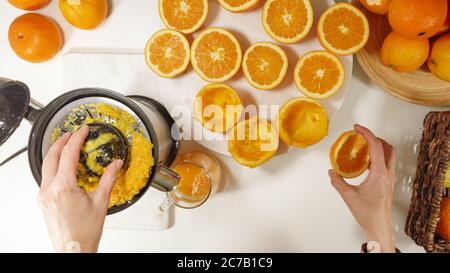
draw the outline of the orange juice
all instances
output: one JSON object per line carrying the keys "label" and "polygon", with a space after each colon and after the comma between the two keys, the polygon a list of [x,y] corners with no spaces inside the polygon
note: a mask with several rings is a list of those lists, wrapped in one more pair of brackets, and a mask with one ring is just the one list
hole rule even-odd
{"label": "orange juice", "polygon": [[174,170],[178,173],[180,177],[180,181],[177,188],[179,193],[186,199],[193,201],[198,201],[203,200],[207,198],[209,194],[211,189],[211,185],[208,174],[204,169],[197,165],[192,163],[186,163],[179,165],[175,166]]}

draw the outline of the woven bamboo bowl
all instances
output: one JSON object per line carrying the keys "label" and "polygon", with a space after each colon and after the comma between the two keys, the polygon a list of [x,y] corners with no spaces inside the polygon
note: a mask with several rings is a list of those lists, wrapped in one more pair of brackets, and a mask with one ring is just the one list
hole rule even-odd
{"label": "woven bamboo bowl", "polygon": [[387,16],[376,15],[370,12],[363,7],[358,0],[353,0],[353,4],[362,10],[366,15],[370,24],[370,37],[366,46],[356,54],[357,59],[362,68],[365,72],[380,88],[401,99],[416,104],[431,106],[450,106],[450,82],[444,81],[438,78],[431,73],[425,65],[417,71],[406,73],[399,73],[383,65],[380,54],[382,44],[386,36],[391,32],[391,28],[388,22]]}

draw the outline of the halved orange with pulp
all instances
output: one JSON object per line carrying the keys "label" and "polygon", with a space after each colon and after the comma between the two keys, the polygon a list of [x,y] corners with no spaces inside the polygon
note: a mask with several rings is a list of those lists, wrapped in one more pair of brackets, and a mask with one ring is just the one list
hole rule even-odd
{"label": "halved orange with pulp", "polygon": [[262,0],[218,0],[218,1],[221,5],[223,7],[229,11],[234,12],[242,12],[247,11],[253,9],[257,7],[261,1]]}
{"label": "halved orange with pulp", "polygon": [[262,14],[262,20],[265,31],[275,40],[281,43],[294,43],[299,41],[306,37],[310,31],[313,23],[313,9],[310,0],[267,0],[263,7]]}
{"label": "halved orange with pulp", "polygon": [[158,6],[161,19],[166,26],[168,28],[177,30],[185,34],[193,33],[201,27],[206,20],[208,13],[208,0],[159,0],[159,4]]}
{"label": "halved orange with pulp", "polygon": [[242,50],[239,42],[232,33],[225,29],[213,27],[215,28],[209,28],[201,32],[195,39],[192,44],[191,57],[192,66],[199,76],[205,80],[211,82],[223,82],[233,77],[238,71],[240,67],[242,59]]}
{"label": "halved orange with pulp", "polygon": [[349,55],[355,53],[364,47],[369,38],[369,25],[366,15],[353,5],[343,2],[341,2],[327,9],[320,17],[317,28],[317,35],[324,48],[333,53],[339,55]]}
{"label": "halved orange with pulp", "polygon": [[371,12],[374,13],[383,15],[388,13],[389,9],[390,1],[392,0],[360,0],[361,4],[367,9]]}
{"label": "halved orange with pulp", "polygon": [[305,148],[318,142],[326,136],[328,132],[328,115],[326,109],[318,102],[309,98],[300,97],[300,98],[291,99],[281,107],[276,118],[276,127],[279,131],[280,137],[287,145],[299,148]]}
{"label": "halved orange with pulp", "polygon": [[240,164],[253,168],[261,165],[270,160],[277,152],[279,141],[278,135],[275,129],[269,121],[260,118],[256,116],[240,122],[230,131],[228,138],[228,144],[229,150],[233,158]]}
{"label": "halved orange with pulp", "polygon": [[331,53],[324,51],[313,51],[306,54],[300,58],[294,70],[294,78],[296,85],[300,91],[309,97],[317,99],[324,99],[333,95],[339,91],[343,84],[345,79],[345,69],[340,59]]}
{"label": "halved orange with pulp", "polygon": [[225,132],[235,125],[242,115],[243,107],[240,97],[234,89],[228,85],[219,83],[220,84],[210,84],[202,88],[195,97],[194,104],[194,116],[196,120],[200,122],[202,126],[214,132]]}
{"label": "halved orange with pulp", "polygon": [[288,66],[288,59],[286,53],[278,46],[272,43],[266,42],[260,42],[252,45],[245,52],[243,59],[242,68],[244,75],[249,83],[256,88],[264,90],[272,89],[279,85],[285,77]]}
{"label": "halved orange with pulp", "polygon": [[169,29],[165,29],[157,32],[150,38],[146,45],[145,51],[146,63],[152,70],[160,76],[169,78],[174,77],[185,71],[189,64],[190,56],[190,52],[189,43],[185,36],[177,31]]}
{"label": "halved orange with pulp", "polygon": [[330,153],[330,159],[333,169],[340,175],[345,178],[354,178],[360,176],[369,167],[370,161],[367,142],[363,136],[352,130],[342,134],[332,146]]}

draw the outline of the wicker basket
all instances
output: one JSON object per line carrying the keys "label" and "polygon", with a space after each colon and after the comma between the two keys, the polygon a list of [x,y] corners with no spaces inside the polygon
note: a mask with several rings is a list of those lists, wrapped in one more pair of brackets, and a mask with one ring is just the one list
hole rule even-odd
{"label": "wicker basket", "polygon": [[418,245],[423,246],[427,252],[450,252],[450,242],[444,240],[435,234],[437,223],[439,222],[440,206],[444,192],[444,180],[448,165],[450,146],[450,111],[444,112],[432,112],[427,115],[424,121],[424,126],[422,138],[420,145],[420,152],[418,160],[418,165],[414,182],[410,208],[405,227],[405,231]]}

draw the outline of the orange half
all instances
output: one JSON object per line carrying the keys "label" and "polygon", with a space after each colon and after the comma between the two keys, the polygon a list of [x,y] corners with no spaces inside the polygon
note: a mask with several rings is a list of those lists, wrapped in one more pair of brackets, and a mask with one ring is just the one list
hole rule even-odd
{"label": "orange half", "polygon": [[255,117],[239,122],[231,131],[228,137],[228,144],[229,150],[233,158],[239,163],[252,168],[260,166],[271,159],[277,152],[279,141],[278,135],[275,129],[269,121]]}
{"label": "orange half", "polygon": [[168,28],[177,30],[185,34],[193,33],[201,27],[206,20],[208,13],[208,0],[159,0],[159,5],[158,5],[160,17],[163,22],[166,26]]}
{"label": "orange half", "polygon": [[222,7],[232,12],[242,12],[250,10],[255,8],[260,4],[261,0],[218,0]]}
{"label": "orange half", "polygon": [[367,142],[363,136],[352,130],[342,134],[332,146],[330,153],[330,159],[333,169],[340,175],[345,178],[355,178],[361,175],[369,167],[370,161]]}
{"label": "orange half", "polygon": [[8,0],[8,2],[17,8],[24,10],[30,11],[37,10],[47,5],[50,1],[51,0]]}
{"label": "orange half", "polygon": [[262,20],[265,31],[275,40],[281,43],[295,43],[306,37],[310,31],[313,23],[313,9],[309,0],[267,0],[262,11]]}
{"label": "orange half", "polygon": [[240,97],[234,89],[228,85],[219,83],[220,84],[210,84],[202,88],[195,97],[194,104],[194,116],[196,120],[200,122],[202,126],[214,132],[223,132],[227,131],[237,123],[241,116],[243,111],[243,106]]}
{"label": "orange half", "polygon": [[276,127],[278,130],[281,138],[285,144],[299,148],[305,148],[319,142],[327,135],[329,123],[327,110],[318,102],[309,98],[300,97],[300,98],[291,99],[282,106],[276,118]]}
{"label": "orange half", "polygon": [[205,80],[211,82],[223,82],[233,77],[238,71],[240,67],[242,59],[242,51],[239,42],[232,33],[227,30],[220,28],[208,28],[200,33],[195,39],[192,44],[191,57],[192,66],[199,76]]}
{"label": "orange half", "polygon": [[325,99],[337,93],[343,85],[345,78],[345,69],[340,59],[333,54],[325,51],[313,51],[306,54],[300,58],[294,70],[294,78],[296,85],[300,91],[309,97],[317,99]]}
{"label": "orange half", "polygon": [[317,35],[324,48],[333,53],[339,55],[349,55],[355,53],[364,47],[369,38],[369,24],[365,15],[359,9],[348,3],[341,2],[327,9],[320,17],[317,28]]}
{"label": "orange half", "polygon": [[278,46],[272,43],[266,42],[259,42],[261,43],[256,43],[249,47],[245,53],[243,59],[242,67],[244,75],[249,83],[256,88],[264,90],[273,89],[281,83],[286,74],[288,66],[288,59],[286,53]]}
{"label": "orange half", "polygon": [[389,5],[391,0],[360,0],[361,4],[367,9],[371,12],[374,13],[383,15],[388,13],[389,9]]}
{"label": "orange half", "polygon": [[174,77],[185,71],[189,64],[190,56],[190,52],[189,43],[185,36],[177,31],[169,29],[165,29],[155,33],[149,40],[146,45],[145,51],[146,63],[154,72],[160,76],[169,78]]}

